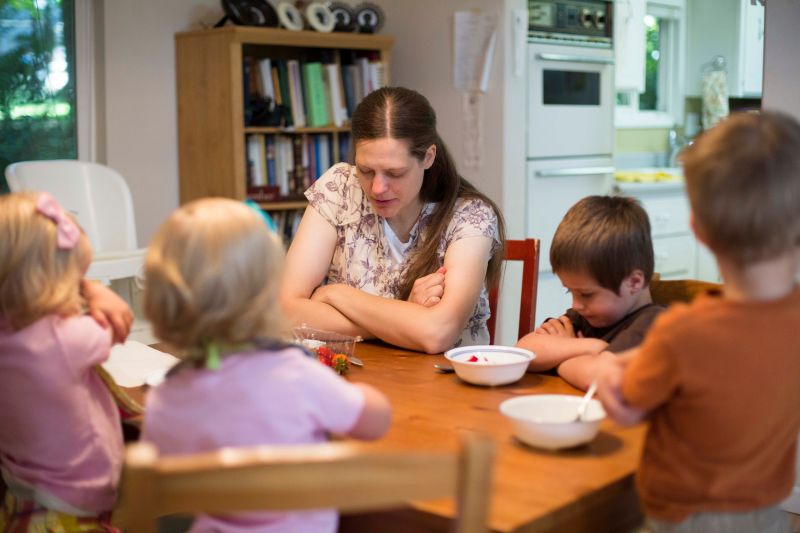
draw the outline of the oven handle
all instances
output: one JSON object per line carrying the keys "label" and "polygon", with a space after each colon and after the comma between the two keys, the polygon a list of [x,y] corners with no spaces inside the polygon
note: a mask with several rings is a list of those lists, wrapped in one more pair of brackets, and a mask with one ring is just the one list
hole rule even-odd
{"label": "oven handle", "polygon": [[595,64],[599,64],[614,65],[614,59],[610,59],[586,56],[569,55],[565,54],[543,53],[537,53],[536,57],[541,60],[545,61],[568,62]]}
{"label": "oven handle", "polygon": [[606,174],[610,174],[614,172],[616,168],[608,166],[610,167],[588,167],[563,169],[547,170],[539,170],[535,172],[535,177],[554,177],[577,176],[591,175]]}

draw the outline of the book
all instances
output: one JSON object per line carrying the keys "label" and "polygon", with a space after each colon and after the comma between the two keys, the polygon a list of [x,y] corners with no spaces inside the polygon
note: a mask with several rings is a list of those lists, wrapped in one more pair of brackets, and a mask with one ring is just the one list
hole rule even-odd
{"label": "book", "polygon": [[361,82],[361,97],[359,100],[367,95],[374,90],[371,81],[371,75],[368,57],[360,57],[356,59],[356,64],[358,68],[359,77]]}
{"label": "book", "polygon": [[291,59],[287,61],[289,88],[289,94],[292,110],[293,123],[295,127],[305,127],[307,123],[301,74],[300,73],[300,66],[298,60]]}
{"label": "book", "polygon": [[271,60],[268,58],[264,58],[258,61],[260,79],[261,81],[261,93],[264,98],[270,100],[273,104],[277,103],[276,98],[272,76],[272,71]]}
{"label": "book", "polygon": [[284,121],[286,126],[290,127],[294,125],[293,118],[292,99],[290,98],[289,79],[288,69],[286,61],[281,59],[282,60],[277,60],[278,74],[281,98],[283,104],[285,109]]}
{"label": "book", "polygon": [[259,135],[248,135],[246,141],[246,146],[248,165],[248,182],[250,185],[257,186],[266,184],[266,179],[264,171],[265,154],[263,144],[263,136]]}
{"label": "book", "polygon": [[339,66],[334,63],[324,65],[325,80],[327,81],[328,93],[330,97],[331,121],[335,127],[342,127],[346,120],[348,119],[347,108],[345,103],[344,90]]}
{"label": "book", "polygon": [[277,185],[277,179],[275,163],[275,135],[265,135],[265,143],[266,165],[267,183],[270,185]]}
{"label": "book", "polygon": [[308,96],[307,100],[309,105],[308,110],[308,124],[313,127],[327,126],[330,122],[328,107],[328,98],[323,76],[322,64],[318,62],[310,62],[303,65],[305,77],[305,88]]}
{"label": "book", "polygon": [[352,71],[354,67],[353,65],[342,65],[341,70],[341,76],[347,112],[347,117],[352,117],[357,102],[355,96],[354,80]]}

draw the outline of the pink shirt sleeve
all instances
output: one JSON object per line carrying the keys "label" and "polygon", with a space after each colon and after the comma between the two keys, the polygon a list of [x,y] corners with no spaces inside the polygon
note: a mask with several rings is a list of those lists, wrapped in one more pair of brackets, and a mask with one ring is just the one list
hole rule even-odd
{"label": "pink shirt sleeve", "polygon": [[89,316],[61,318],[61,327],[57,329],[58,340],[68,363],[74,370],[79,371],[105,362],[110,357],[111,341],[111,332],[99,326],[95,320]]}
{"label": "pink shirt sleeve", "polygon": [[329,368],[315,361],[309,359],[302,362],[307,363],[308,369],[305,370],[308,387],[306,396],[309,402],[309,406],[319,425],[328,431],[345,434],[352,430],[364,409],[365,399],[362,391]]}

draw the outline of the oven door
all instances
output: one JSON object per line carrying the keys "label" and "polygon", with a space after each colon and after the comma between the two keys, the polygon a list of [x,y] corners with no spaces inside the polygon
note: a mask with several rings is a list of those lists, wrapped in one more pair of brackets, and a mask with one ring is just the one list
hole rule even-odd
{"label": "oven door", "polygon": [[613,118],[615,101],[614,84],[613,50],[609,48],[598,48],[539,43],[528,44],[528,123],[527,158],[605,155],[612,154],[614,141]]}

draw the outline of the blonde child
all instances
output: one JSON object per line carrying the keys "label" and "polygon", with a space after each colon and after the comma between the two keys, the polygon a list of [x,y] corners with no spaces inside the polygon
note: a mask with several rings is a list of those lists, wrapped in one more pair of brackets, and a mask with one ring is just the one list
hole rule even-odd
{"label": "blonde child", "polygon": [[[148,395],[142,440],[154,442],[163,454],[180,454],[208,451],[228,446],[247,446],[265,444],[303,444],[325,442],[329,431],[361,439],[377,439],[387,431],[391,418],[389,404],[380,392],[364,384],[351,384],[292,345],[279,341],[286,329],[277,295],[283,260],[283,247],[258,214],[242,203],[223,199],[204,199],[187,204],[170,216],[155,236],[146,258],[144,310],[159,338],[185,351],[187,359]],[[332,509],[304,513],[250,514],[228,517],[200,516],[191,531],[278,531],[335,532],[338,518]]]}
{"label": "blonde child", "polygon": [[572,297],[572,307],[561,317],[547,320],[538,328],[518,341],[517,345],[534,351],[537,355],[530,368],[535,371],[544,371],[558,366],[558,372],[566,381],[579,388],[586,389],[594,378],[597,364],[605,358],[613,358],[615,353],[632,348],[641,343],[653,320],[665,308],[653,304],[648,287],[655,266],[648,215],[635,199],[617,196],[590,196],[581,200],[571,207],[557,228],[550,251],[550,259],[553,270]]}
{"label": "blonde child", "polygon": [[0,466],[7,490],[0,516],[0,531],[108,531],[108,513],[114,505],[121,463],[123,444],[118,410],[110,394],[92,368],[108,358],[112,340],[111,333],[82,311],[81,281],[91,261],[92,251],[87,237],[48,193],[25,192],[0,197],[0,386]]}
{"label": "blonde child", "polygon": [[683,157],[686,186],[692,212],[692,226],[697,236],[714,253],[724,284],[722,296],[702,296],[690,304],[674,305],[658,319],[636,354],[603,363],[598,392],[609,414],[622,423],[632,423],[648,413],[651,421],[637,477],[638,489],[652,532],[706,532],[727,531],[790,532],[787,518],[777,505],[790,493],[795,477],[795,452],[800,419],[800,356],[794,336],[800,321],[800,292],[795,281],[800,259],[800,123],[780,113],[734,114],[700,137]]}

